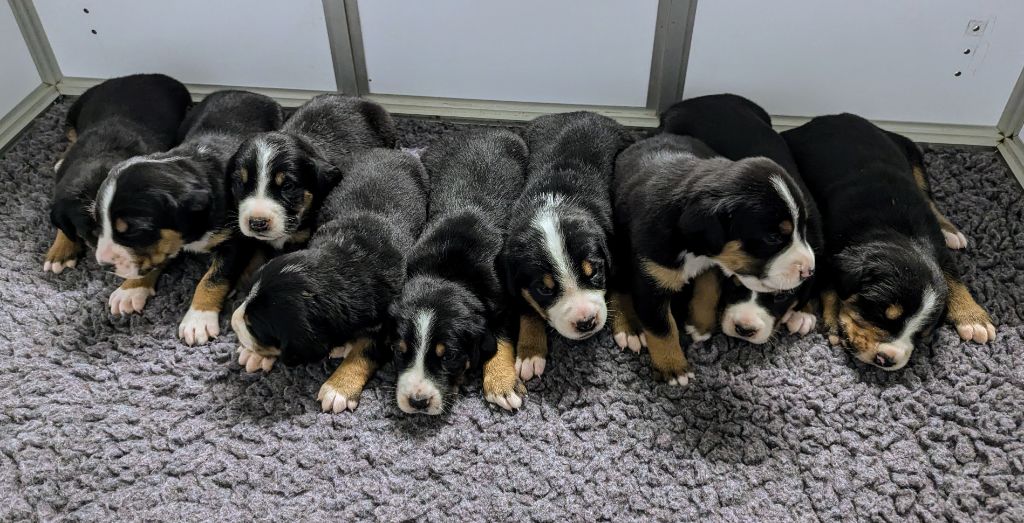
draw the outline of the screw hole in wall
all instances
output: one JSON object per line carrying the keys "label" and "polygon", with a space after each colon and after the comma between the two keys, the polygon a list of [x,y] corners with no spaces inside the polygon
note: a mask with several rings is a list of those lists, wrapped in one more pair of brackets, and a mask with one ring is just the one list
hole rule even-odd
{"label": "screw hole in wall", "polygon": [[971,30],[972,32],[976,32],[980,31],[981,27],[980,25],[975,25],[971,27]]}
{"label": "screw hole in wall", "polygon": [[961,71],[957,71],[954,73],[954,77],[959,77],[963,74],[962,73]]}
{"label": "screw hole in wall", "polygon": [[971,49],[967,48],[969,49],[965,49],[963,52],[964,55],[969,55],[971,53]]}
{"label": "screw hole in wall", "polygon": [[83,12],[86,14],[90,14],[88,13],[90,12],[88,8],[83,8]]}
{"label": "screw hole in wall", "polygon": [[94,36],[95,35],[97,34],[97,31],[94,29],[92,29],[91,32]]}

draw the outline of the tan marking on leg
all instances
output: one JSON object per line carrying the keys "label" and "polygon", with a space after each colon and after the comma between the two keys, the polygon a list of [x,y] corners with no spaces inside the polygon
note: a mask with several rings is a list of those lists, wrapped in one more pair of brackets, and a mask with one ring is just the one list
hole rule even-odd
{"label": "tan marking on leg", "polygon": [[546,311],[534,300],[528,289],[522,289],[521,294],[525,301],[546,321],[547,317]]}
{"label": "tan marking on leg", "polygon": [[669,332],[664,336],[658,336],[649,331],[645,331],[653,367],[658,371],[663,379],[673,384],[687,385],[687,375],[691,372],[689,365],[679,341],[679,332],[675,321],[670,311],[665,315],[669,326]]}
{"label": "tan marking on leg", "polygon": [[75,128],[68,128],[66,132],[66,135],[68,139],[71,143],[75,143],[76,142],[78,138],[77,131]]}
{"label": "tan marking on leg", "polygon": [[919,166],[914,166],[912,171],[915,182],[918,187],[921,191],[925,192],[926,196],[931,196],[927,194],[928,186],[923,169]]}
{"label": "tan marking on leg", "polygon": [[121,289],[147,288],[151,289],[155,289],[157,280],[158,280],[160,274],[160,270],[154,270],[139,278],[124,280],[120,286]]}
{"label": "tan marking on leg", "polygon": [[693,296],[689,304],[689,312],[687,324],[693,327],[699,335],[706,335],[713,332],[718,323],[718,307],[721,290],[719,276],[716,270],[712,269],[706,271],[695,278]]}
{"label": "tan marking on leg", "polygon": [[725,244],[720,254],[715,257],[720,264],[736,274],[747,274],[753,271],[757,261],[748,253],[744,250],[740,240],[734,240]]}
{"label": "tan marking on leg", "polygon": [[323,385],[320,392],[322,400],[327,388],[337,395],[342,395],[348,400],[357,402],[366,384],[377,369],[377,364],[366,354],[373,342],[369,337],[363,337],[352,342],[349,353]]}
{"label": "tan marking on leg", "polygon": [[671,268],[657,263],[649,259],[642,259],[640,265],[645,274],[649,277],[662,288],[670,291],[679,292],[688,281],[684,272],[681,268]]}
{"label": "tan marking on leg", "polygon": [[822,318],[823,324],[825,325],[829,342],[832,346],[838,346],[841,342],[839,323],[839,300],[835,291],[831,290],[821,292]]}
{"label": "tan marking on leg", "polygon": [[949,299],[947,305],[947,318],[957,329],[959,335],[965,340],[972,340],[979,343],[986,343],[994,340],[996,332],[995,327],[989,315],[975,300],[966,286],[957,278],[948,274],[944,274],[949,290]]}
{"label": "tan marking on leg", "polygon": [[62,230],[58,229],[55,238],[46,255],[45,261],[52,263],[62,263],[73,260],[77,260],[83,249],[81,242],[69,238]]}
{"label": "tan marking on leg", "polygon": [[497,342],[497,350],[493,357],[484,363],[483,374],[483,391],[486,399],[510,410],[518,409],[522,403],[521,397],[525,394],[526,390],[519,378],[515,368],[516,351],[509,339],[499,338]]}
{"label": "tan marking on leg", "polygon": [[520,318],[520,328],[518,342],[516,349],[516,357],[519,359],[524,359],[532,357],[537,357],[546,358],[548,353],[548,345],[547,334],[545,324],[541,319],[529,314],[523,314]]}
{"label": "tan marking on leg", "polygon": [[220,311],[224,301],[230,290],[230,286],[225,282],[216,282],[212,280],[213,276],[218,271],[218,262],[215,260],[196,287],[190,309],[204,311]]}

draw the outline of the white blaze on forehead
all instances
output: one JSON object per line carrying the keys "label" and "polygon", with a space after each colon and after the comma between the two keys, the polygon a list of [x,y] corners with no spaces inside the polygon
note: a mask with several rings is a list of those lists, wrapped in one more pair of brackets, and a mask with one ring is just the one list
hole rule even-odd
{"label": "white blaze on forehead", "polygon": [[271,163],[275,155],[276,151],[273,146],[264,139],[260,139],[256,142],[257,154],[257,186],[254,195],[257,197],[266,197],[267,188],[270,182],[272,167]]}
{"label": "white blaze on forehead", "polygon": [[555,278],[565,291],[576,290],[578,286],[570,257],[566,249],[559,222],[557,207],[564,201],[561,196],[546,194],[543,206],[539,209],[532,222],[533,227],[540,232],[543,238],[545,250],[551,263]]}
{"label": "white blaze on forehead", "polygon": [[[257,150],[256,167],[256,187],[254,192],[245,197],[239,204],[238,220],[241,231],[248,236],[259,236],[264,239],[280,239],[287,234],[286,223],[286,212],[282,204],[271,197],[268,190],[272,176],[272,162],[277,152],[273,145],[263,139],[258,139],[255,144]],[[268,231],[255,232],[251,230],[248,221],[254,215],[270,218],[270,222]],[[283,246],[283,240],[276,247]]]}
{"label": "white blaze on forehead", "polygon": [[791,215],[793,223],[794,234],[798,234],[799,226],[798,228],[799,210],[796,201],[785,181],[781,176],[775,175],[770,178],[771,183],[780,197],[785,203]]}
{"label": "white blaze on forehead", "polygon": [[431,345],[431,329],[434,317],[433,311],[427,310],[419,310],[416,314],[414,321],[414,346],[415,351],[413,365],[402,373],[399,377],[396,389],[396,399],[401,409],[407,413],[418,411],[410,405],[410,399],[415,395],[418,399],[430,398],[430,404],[426,410],[427,414],[439,414],[442,404],[441,391],[437,385],[430,380],[426,373],[425,361],[427,352]]}
{"label": "white blaze on forehead", "polygon": [[933,316],[936,307],[938,303],[938,294],[933,288],[927,287],[922,295],[922,299],[921,306],[916,313],[905,322],[904,327],[897,339],[895,343],[907,343],[912,344],[914,338],[922,329],[925,325],[928,319]]}

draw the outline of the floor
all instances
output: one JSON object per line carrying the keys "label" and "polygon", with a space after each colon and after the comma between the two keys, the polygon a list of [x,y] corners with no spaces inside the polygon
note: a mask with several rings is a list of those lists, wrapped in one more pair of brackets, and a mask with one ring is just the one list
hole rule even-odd
{"label": "floor", "polygon": [[[969,285],[997,322],[999,340],[987,347],[961,343],[952,328],[943,327],[933,347],[916,352],[906,370],[890,374],[860,365],[815,334],[803,339],[782,336],[774,346],[755,347],[719,336],[689,351],[698,379],[685,391],[654,382],[646,356],[618,352],[608,334],[578,346],[556,345],[544,379],[530,384],[527,404],[517,415],[494,410],[483,401],[477,379],[472,379],[449,415],[431,419],[403,415],[394,404],[390,370],[371,382],[355,414],[322,414],[314,397],[333,364],[275,369],[267,375],[246,375],[236,365],[234,335],[229,332],[208,346],[189,348],[174,337],[202,267],[201,258],[184,259],[168,270],[142,316],[111,317],[104,304],[118,281],[90,260],[58,276],[41,272],[42,256],[54,234],[47,218],[53,163],[64,146],[61,128],[68,101],[57,101],[0,159],[0,476],[0,520],[229,519],[447,519],[471,521],[522,519],[545,521],[682,519],[735,520],[1024,520],[1024,193],[994,151],[951,147],[931,148],[926,156],[938,205],[971,238],[968,251],[955,255]],[[401,119],[404,146],[424,146],[460,124]]]}

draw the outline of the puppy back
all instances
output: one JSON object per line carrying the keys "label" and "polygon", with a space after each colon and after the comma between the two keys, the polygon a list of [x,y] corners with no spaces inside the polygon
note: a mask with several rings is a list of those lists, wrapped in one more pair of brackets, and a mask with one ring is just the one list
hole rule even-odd
{"label": "puppy back", "polygon": [[283,111],[280,105],[272,99],[264,95],[245,91],[226,90],[213,93],[205,98],[190,111],[181,125],[178,134],[181,142],[192,140],[203,134],[216,133],[237,135],[243,138],[252,134],[277,130],[283,124]]}
{"label": "puppy back", "polygon": [[153,142],[158,149],[166,150],[177,143],[177,131],[191,103],[191,97],[186,87],[177,80],[163,74],[138,74],[107,80],[89,89],[72,104],[66,119],[67,127],[76,130],[79,137],[98,126],[125,125],[134,127],[130,132],[137,133],[142,132],[147,133],[146,140]]}
{"label": "puppy back", "polygon": [[381,105],[367,99],[339,94],[325,94],[315,97],[298,109],[285,123],[281,130],[302,136],[314,144],[330,163],[342,168],[351,160],[352,153],[372,148],[395,148],[397,141],[397,128],[391,116]]}

